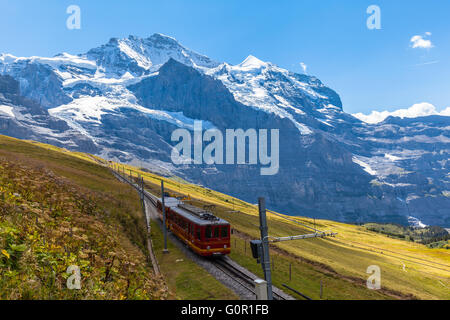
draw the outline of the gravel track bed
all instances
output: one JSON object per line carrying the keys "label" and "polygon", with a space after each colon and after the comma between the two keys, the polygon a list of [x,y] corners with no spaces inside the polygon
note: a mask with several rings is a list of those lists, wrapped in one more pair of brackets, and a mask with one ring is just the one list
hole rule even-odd
{"label": "gravel track bed", "polygon": [[[221,258],[206,258],[196,255],[186,244],[181,241],[173,234],[169,230],[168,235],[168,239],[190,259],[202,267],[224,285],[230,289],[243,300],[256,300],[256,296],[254,292],[249,290],[249,284],[242,279],[237,278],[232,274],[218,264],[215,260]],[[157,210],[149,199],[145,197],[145,205],[147,221],[153,220],[157,223],[161,230],[163,226],[158,214]],[[242,271],[246,276],[252,279],[257,279],[258,277],[233,261],[229,257],[225,257],[222,259],[235,268]],[[282,297],[283,300],[295,300],[294,298],[277,288],[273,287],[273,290],[276,296]],[[118,179],[133,186],[138,189],[137,184],[131,182],[114,172],[113,172]],[[153,196],[146,191],[147,196]]]}
{"label": "gravel track bed", "polygon": [[[185,244],[178,239],[175,235],[168,231],[168,239],[170,239],[172,243],[186,255],[186,257],[193,261],[202,267],[219,281],[238,295],[241,299],[246,300],[256,300],[255,294],[251,292],[247,289],[237,280],[234,277],[227,274],[216,266],[213,260],[201,257],[197,255]],[[148,214],[152,219],[156,221],[160,228],[162,229],[162,223],[159,218],[155,208],[153,206],[150,201],[146,199],[146,207],[149,212]]]}

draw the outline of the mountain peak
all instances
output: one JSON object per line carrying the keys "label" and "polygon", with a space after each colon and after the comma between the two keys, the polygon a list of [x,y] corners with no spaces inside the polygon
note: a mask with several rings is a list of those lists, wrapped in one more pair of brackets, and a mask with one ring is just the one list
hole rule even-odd
{"label": "mountain peak", "polygon": [[261,60],[252,55],[249,55],[242,63],[237,66],[246,69],[257,69],[268,66],[268,63],[264,62]]}
{"label": "mountain peak", "polygon": [[107,74],[120,77],[127,72],[135,76],[140,76],[157,70],[171,58],[172,58],[184,64],[195,67],[204,67],[208,68],[218,66],[219,64],[205,56],[196,53],[182,46],[175,38],[159,33],[156,33],[147,38],[143,38],[133,35],[123,39],[113,38],[106,44],[91,50],[86,54],[87,58],[94,61],[105,70]]}
{"label": "mountain peak", "polygon": [[115,37],[114,37],[110,39],[108,43],[109,44],[114,45],[118,44],[119,40],[119,38]]}
{"label": "mountain peak", "polygon": [[178,41],[174,38],[170,36],[160,33],[155,33],[148,38],[148,39],[153,40],[161,40],[174,42],[178,43]]}
{"label": "mountain peak", "polygon": [[126,44],[132,47],[136,46],[139,47],[143,45],[157,46],[155,47],[161,46],[170,47],[175,48],[173,47],[183,48],[183,46],[174,38],[160,33],[156,33],[147,38],[143,38],[135,35],[130,35],[125,38],[120,38],[114,37],[109,40],[107,44],[101,46],[101,48],[106,46],[113,47],[117,47],[121,45]]}
{"label": "mountain peak", "polygon": [[141,38],[137,36],[133,35],[129,35],[128,38],[129,40],[133,41],[137,41],[141,40]]}

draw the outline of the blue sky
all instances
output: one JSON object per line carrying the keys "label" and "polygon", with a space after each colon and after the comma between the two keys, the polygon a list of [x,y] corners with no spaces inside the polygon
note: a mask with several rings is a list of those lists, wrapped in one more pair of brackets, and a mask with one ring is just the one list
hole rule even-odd
{"label": "blue sky", "polygon": [[[440,110],[450,106],[450,18],[450,1],[436,0],[421,1],[417,0],[370,0],[293,0],[289,1],[243,0],[166,0],[162,1],[142,0],[115,1],[55,0],[0,0],[0,53],[9,53],[19,56],[52,56],[60,52],[81,53],[106,42],[112,37],[125,37],[131,34],[146,37],[156,32],[173,36],[186,46],[213,59],[234,64],[240,63],[250,54],[296,72],[302,72],[300,62],[306,63],[308,74],[314,75],[340,94],[347,112],[368,112],[372,110],[392,110],[409,107],[415,103],[428,102]],[[67,30],[66,25],[66,8],[73,3],[81,8],[81,30]],[[377,4],[381,10],[382,30],[369,30],[366,25],[368,5]],[[431,41],[432,48],[412,48],[411,38],[417,35],[423,37],[424,41]],[[418,42],[423,46],[427,47],[428,42]]]}

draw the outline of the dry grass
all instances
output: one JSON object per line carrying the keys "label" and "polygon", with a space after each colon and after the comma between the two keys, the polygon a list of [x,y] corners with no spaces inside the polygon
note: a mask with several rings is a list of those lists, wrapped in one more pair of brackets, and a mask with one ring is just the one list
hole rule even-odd
{"label": "dry grass", "polygon": [[[45,150],[29,143],[0,136],[0,299],[165,299],[169,295],[164,279],[155,276],[148,262],[145,246],[146,229],[136,192],[129,187],[117,182],[107,170],[82,157],[49,149]],[[73,264],[80,268],[82,277],[81,290],[69,290],[66,286],[68,275],[65,270]]]}
{"label": "dry grass", "polygon": [[[365,283],[369,275],[365,272],[370,265],[379,265],[382,273],[382,285],[384,292],[381,297],[395,299],[450,299],[450,252],[445,249],[431,249],[421,244],[391,238],[384,235],[369,231],[365,227],[324,220],[315,220],[303,217],[287,217],[274,212],[268,212],[269,232],[271,236],[283,236],[303,234],[313,232],[308,228],[316,227],[321,230],[337,232],[338,236],[334,238],[302,240],[276,244],[276,248],[286,257],[290,257],[314,267],[317,275],[309,277],[314,279],[316,289],[325,268],[330,269],[335,276],[344,281],[335,286],[339,292],[332,298],[357,299],[374,299],[374,294],[365,288]],[[221,193],[184,182],[177,178],[166,178],[121,164],[114,164],[127,171],[131,170],[133,175],[142,175],[145,179],[148,187],[154,194],[160,194],[159,185],[161,180],[165,181],[165,186],[174,196],[183,195],[190,195],[198,205],[211,204],[216,205],[215,213],[230,222],[244,238],[259,238],[258,209],[253,205]],[[252,261],[242,257],[242,262],[246,267],[256,270]],[[354,290],[355,283],[365,290]],[[303,287],[314,287],[307,284]],[[297,288],[301,291],[301,286]]]}
{"label": "dry grass", "polygon": [[[304,240],[277,244],[272,251],[279,261],[280,268],[274,278],[276,283],[286,283],[287,265],[292,264],[297,276],[293,283],[295,288],[316,299],[320,280],[327,281],[329,291],[326,299],[405,299],[409,298],[430,299],[450,299],[450,253],[444,249],[431,249],[421,244],[390,238],[384,235],[372,232],[363,227],[323,220],[314,221],[305,217],[289,218],[269,212],[269,231],[272,236],[281,236],[311,233],[310,227],[337,232],[337,238]],[[128,187],[117,182],[106,169],[97,165],[95,161],[104,161],[100,158],[78,153],[74,155],[62,149],[47,146],[44,153],[40,144],[25,142],[0,136],[0,157],[49,169],[57,175],[68,179],[78,187],[94,193],[100,207],[110,213],[112,220],[106,222],[116,226],[120,225],[125,242],[144,253],[145,247],[144,241],[145,236],[143,219],[140,210],[137,195]],[[166,188],[174,195],[190,195],[198,205],[209,204],[216,204],[215,213],[231,222],[234,228],[239,231],[234,237],[241,249],[245,240],[259,237],[257,208],[253,205],[227,195],[187,183],[178,178],[166,178],[131,167],[120,165],[128,174],[130,169],[135,177],[139,174],[145,178],[147,188],[155,194],[160,194],[159,186],[161,179],[165,181]],[[382,273],[382,292],[369,291],[364,285],[367,278],[366,270],[369,265],[380,265]],[[233,250],[233,257],[249,269],[259,272],[260,267],[242,250]],[[105,217],[100,214],[97,218],[104,222]],[[179,283],[184,284],[183,276],[180,276]],[[188,286],[183,294],[189,296]],[[110,202],[112,198],[119,202]]]}

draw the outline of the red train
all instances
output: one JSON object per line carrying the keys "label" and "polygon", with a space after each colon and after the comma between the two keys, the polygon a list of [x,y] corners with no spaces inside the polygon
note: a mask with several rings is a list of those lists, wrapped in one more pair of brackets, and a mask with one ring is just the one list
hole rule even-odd
{"label": "red train", "polygon": [[[227,255],[231,253],[230,228],[230,224],[226,221],[215,216],[211,213],[207,211],[183,202],[175,198],[165,197],[166,219],[167,228],[192,249],[197,254],[203,256],[214,256]],[[157,199],[157,207],[162,221],[162,206],[161,199]]]}

